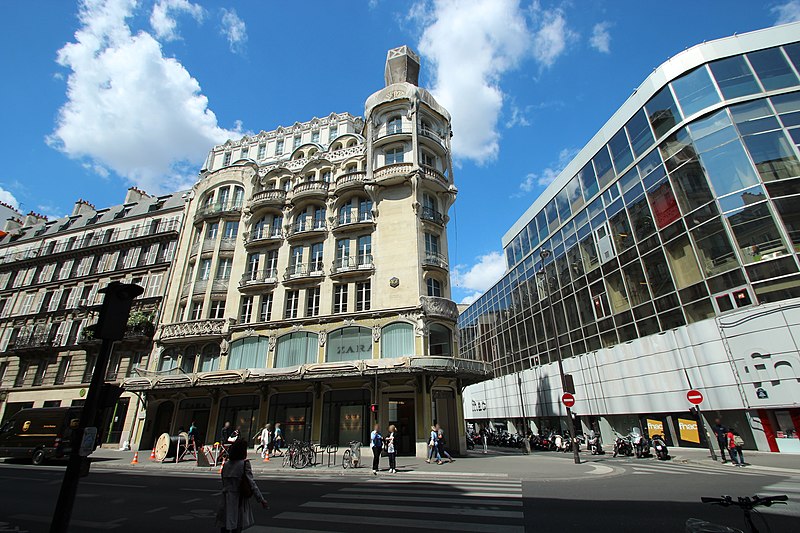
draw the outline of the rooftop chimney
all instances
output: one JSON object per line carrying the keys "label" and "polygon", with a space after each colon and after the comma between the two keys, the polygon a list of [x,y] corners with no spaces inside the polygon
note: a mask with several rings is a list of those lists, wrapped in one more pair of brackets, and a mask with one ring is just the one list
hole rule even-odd
{"label": "rooftop chimney", "polygon": [[406,82],[418,86],[420,65],[420,60],[418,55],[406,45],[388,51],[385,69],[385,80],[386,86],[396,83]]}
{"label": "rooftop chimney", "polygon": [[78,216],[84,215],[91,216],[95,214],[95,206],[87,201],[82,199],[80,199],[75,203],[72,214],[73,217]]}
{"label": "rooftop chimney", "polygon": [[150,198],[150,196],[144,191],[136,187],[130,187],[127,192],[124,203],[127,204],[137,203],[146,198]]}
{"label": "rooftop chimney", "polygon": [[31,227],[41,222],[45,222],[49,219],[47,217],[41,214],[30,211],[26,216],[24,220],[23,226],[27,228],[27,227]]}
{"label": "rooftop chimney", "polygon": [[2,231],[8,233],[12,233],[17,230],[19,230],[22,226],[22,220],[20,219],[9,217],[3,224]]}

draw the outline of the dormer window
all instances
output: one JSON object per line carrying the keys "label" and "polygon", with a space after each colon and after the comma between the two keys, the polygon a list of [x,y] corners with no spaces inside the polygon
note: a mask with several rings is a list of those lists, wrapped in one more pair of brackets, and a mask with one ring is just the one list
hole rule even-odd
{"label": "dormer window", "polygon": [[402,118],[399,116],[395,116],[390,119],[387,123],[387,134],[393,134],[402,132]]}
{"label": "dormer window", "polygon": [[300,135],[296,135],[293,139],[293,149],[295,149],[300,146],[301,142],[301,137]]}
{"label": "dormer window", "polygon": [[248,158],[249,154],[249,146],[243,146],[241,150],[241,159]]}
{"label": "dormer window", "polygon": [[329,127],[328,143],[332,143],[331,142],[338,137],[338,127],[337,125],[333,125]]}
{"label": "dormer window", "polygon": [[315,143],[319,143],[320,135],[319,131],[317,130],[312,132],[311,141],[311,142]]}
{"label": "dormer window", "polygon": [[262,161],[265,157],[266,153],[266,145],[265,143],[261,143],[258,148],[257,159]]}
{"label": "dormer window", "polygon": [[282,155],[284,152],[284,139],[278,139],[276,142],[276,155]]}

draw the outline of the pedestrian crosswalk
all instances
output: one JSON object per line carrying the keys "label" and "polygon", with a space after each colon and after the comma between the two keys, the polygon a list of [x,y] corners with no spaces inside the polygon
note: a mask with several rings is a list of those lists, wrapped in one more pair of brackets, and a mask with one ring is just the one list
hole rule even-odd
{"label": "pedestrian crosswalk", "polygon": [[686,476],[700,475],[707,476],[721,476],[732,475],[748,477],[760,477],[767,474],[737,467],[724,465],[693,465],[682,463],[663,462],[643,461],[643,462],[628,463],[634,475],[663,475]]}
{"label": "pedestrian crosswalk", "polygon": [[800,477],[792,476],[772,484],[763,486],[758,493],[759,496],[771,496],[784,494],[788,496],[788,501],[786,505],[775,505],[767,508],[759,507],[759,512],[763,513],[790,516],[800,518]]}
{"label": "pedestrian crosswalk", "polygon": [[471,478],[467,480],[427,480],[396,477],[382,477],[348,485],[304,503],[294,510],[279,513],[270,520],[269,528],[263,531],[276,532],[354,531],[368,528],[385,527],[432,531],[491,531],[501,533],[520,533],[524,531],[524,519],[521,480]]}

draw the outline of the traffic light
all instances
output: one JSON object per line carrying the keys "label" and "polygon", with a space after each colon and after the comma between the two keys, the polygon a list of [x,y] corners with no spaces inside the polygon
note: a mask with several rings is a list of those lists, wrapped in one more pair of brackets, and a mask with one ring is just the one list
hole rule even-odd
{"label": "traffic light", "polygon": [[378,404],[371,404],[370,407],[370,411],[375,414],[379,413],[378,412]]}

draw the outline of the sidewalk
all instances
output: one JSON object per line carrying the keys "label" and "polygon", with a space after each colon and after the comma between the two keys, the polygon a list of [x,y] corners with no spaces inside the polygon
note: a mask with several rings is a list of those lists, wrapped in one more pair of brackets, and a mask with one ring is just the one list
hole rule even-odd
{"label": "sidewalk", "polygon": [[[752,451],[744,451],[744,459],[749,468],[766,472],[783,473],[791,475],[800,475],[800,455]],[[718,461],[713,460],[708,449],[686,448],[670,448],[670,454],[675,462],[686,462],[709,465],[716,464],[721,465],[719,450],[715,449]]]}

